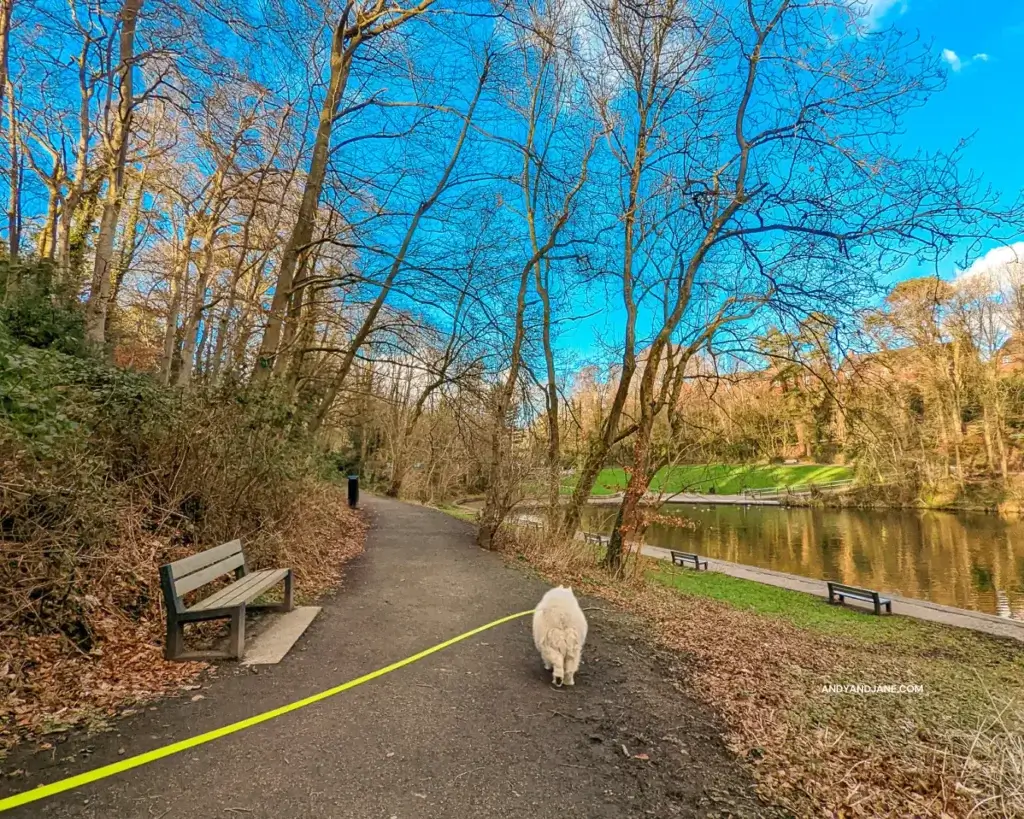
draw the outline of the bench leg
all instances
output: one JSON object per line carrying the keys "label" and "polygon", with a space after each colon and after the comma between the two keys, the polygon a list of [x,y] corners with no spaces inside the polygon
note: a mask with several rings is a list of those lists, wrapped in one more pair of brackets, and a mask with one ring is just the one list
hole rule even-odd
{"label": "bench leg", "polygon": [[283,612],[289,612],[294,609],[293,588],[293,574],[290,570],[285,578],[284,585],[284,599],[280,610]]}
{"label": "bench leg", "polygon": [[881,612],[881,606],[879,601],[875,598],[874,605],[874,614],[880,616]]}
{"label": "bench leg", "polygon": [[885,604],[886,606],[886,610],[888,614],[892,614],[892,605],[891,601],[889,601]]}
{"label": "bench leg", "polygon": [[229,656],[235,659],[241,659],[244,651],[245,629],[245,606],[242,605],[232,613],[230,627],[228,652]]}
{"label": "bench leg", "polygon": [[167,619],[165,659],[170,660],[177,660],[184,652],[184,624],[176,619],[173,614],[169,614]]}

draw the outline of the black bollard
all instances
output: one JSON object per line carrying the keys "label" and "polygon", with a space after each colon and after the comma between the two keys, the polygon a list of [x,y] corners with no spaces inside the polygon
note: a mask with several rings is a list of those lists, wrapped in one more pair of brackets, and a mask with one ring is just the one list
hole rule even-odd
{"label": "black bollard", "polygon": [[358,475],[350,475],[348,477],[348,503],[351,508],[357,508],[359,494]]}

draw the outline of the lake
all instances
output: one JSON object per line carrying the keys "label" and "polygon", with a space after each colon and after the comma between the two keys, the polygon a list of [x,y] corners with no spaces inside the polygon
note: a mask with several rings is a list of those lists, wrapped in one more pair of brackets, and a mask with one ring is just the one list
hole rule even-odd
{"label": "lake", "polygon": [[[660,513],[694,521],[695,529],[652,523],[644,539],[649,545],[699,553],[714,558],[819,579],[829,579],[962,608],[1024,619],[1024,521],[1007,520],[991,514],[893,510],[883,511],[752,506],[665,504]],[[585,508],[581,527],[587,531],[611,532],[616,506],[590,505]]]}

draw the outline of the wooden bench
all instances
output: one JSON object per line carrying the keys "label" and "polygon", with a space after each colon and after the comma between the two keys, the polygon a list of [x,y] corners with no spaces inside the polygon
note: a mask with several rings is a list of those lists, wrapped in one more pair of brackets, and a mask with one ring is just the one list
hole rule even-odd
{"label": "wooden bench", "polygon": [[873,604],[875,614],[880,615],[883,604],[889,614],[893,613],[891,599],[881,597],[877,591],[859,588],[831,581],[827,581],[828,593],[828,603],[833,604],[842,604],[846,597],[862,600]]}
{"label": "wooden bench", "polygon": [[697,554],[691,553],[679,552],[674,550],[670,550],[672,561],[674,565],[683,566],[691,562],[696,570],[700,570],[703,567],[706,571],[708,567],[708,562],[706,559],[702,560]]}
{"label": "wooden bench", "polygon": [[[245,615],[247,607],[287,612],[293,610],[293,577],[291,569],[249,570],[241,542],[236,540],[160,567],[161,582],[167,613],[167,624],[165,657],[170,660],[185,660],[242,657],[245,632]],[[184,624],[215,619],[231,619],[228,652],[184,652]],[[188,606],[182,601],[185,595],[233,572],[236,580],[211,595]],[[284,602],[257,606],[249,605],[269,589],[284,581]]]}
{"label": "wooden bench", "polygon": [[583,532],[585,542],[592,543],[602,546],[606,546],[610,544],[610,537],[599,533]]}

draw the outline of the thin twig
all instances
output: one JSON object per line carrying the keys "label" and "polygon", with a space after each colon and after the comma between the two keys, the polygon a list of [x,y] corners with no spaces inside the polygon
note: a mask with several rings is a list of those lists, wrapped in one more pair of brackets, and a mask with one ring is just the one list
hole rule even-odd
{"label": "thin twig", "polygon": [[469,769],[455,776],[451,781],[453,783],[462,777],[471,773],[482,770],[487,766],[479,766],[474,768]]}

